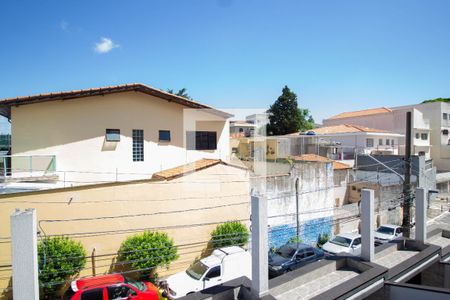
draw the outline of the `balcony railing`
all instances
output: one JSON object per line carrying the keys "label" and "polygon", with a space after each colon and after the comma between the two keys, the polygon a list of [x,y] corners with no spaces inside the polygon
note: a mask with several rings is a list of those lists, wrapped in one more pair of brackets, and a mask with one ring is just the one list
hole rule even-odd
{"label": "balcony railing", "polygon": [[6,155],[4,156],[0,156],[0,176],[5,178],[10,177],[35,177],[53,175],[56,170],[56,156],[52,155],[32,155],[28,156],[24,155]]}

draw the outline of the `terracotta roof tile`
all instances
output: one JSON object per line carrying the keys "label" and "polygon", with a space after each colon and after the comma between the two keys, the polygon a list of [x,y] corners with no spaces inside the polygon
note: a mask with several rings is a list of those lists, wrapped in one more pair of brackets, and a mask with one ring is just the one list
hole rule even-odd
{"label": "terracotta roof tile", "polygon": [[[393,132],[392,132],[380,129],[371,128],[363,126],[350,124],[343,124],[341,125],[327,126],[313,129],[307,132],[312,132],[318,135],[334,134],[347,133],[357,133],[361,132],[372,133],[395,133]],[[295,133],[293,134],[288,134],[291,136],[299,135],[299,133]]]}
{"label": "terracotta roof tile", "polygon": [[351,169],[351,167],[347,164],[332,160],[332,159],[314,154],[303,154],[303,155],[291,157],[295,161],[317,162],[321,162],[325,163],[332,162],[333,166],[333,170]]}
{"label": "terracotta roof tile", "polygon": [[392,110],[388,108],[384,107],[380,107],[382,108],[376,108],[363,110],[348,112],[344,112],[329,118],[331,120],[336,119],[347,118],[363,116],[392,112]]}

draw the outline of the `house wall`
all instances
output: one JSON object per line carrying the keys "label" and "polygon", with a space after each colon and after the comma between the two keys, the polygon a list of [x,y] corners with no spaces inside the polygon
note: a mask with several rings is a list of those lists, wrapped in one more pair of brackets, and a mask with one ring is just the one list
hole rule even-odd
{"label": "house wall", "polygon": [[[60,181],[65,180],[66,186],[96,182],[148,178],[152,173],[204,158],[219,158],[225,161],[229,156],[229,122],[217,116],[197,110],[187,109],[183,106],[145,94],[134,92],[126,92],[71,100],[46,102],[12,107],[12,155],[56,155],[56,168]],[[217,150],[204,151],[186,150],[186,130],[205,130],[217,132]],[[132,129],[144,129],[144,162],[133,162],[132,153]],[[120,142],[105,142],[105,129],[120,129],[121,137]],[[159,142],[159,130],[171,130],[171,142]]]}
{"label": "house wall", "polygon": [[[97,262],[97,275],[108,271],[122,242],[126,237],[142,231],[144,229],[165,231],[174,239],[175,245],[181,245],[178,250],[180,256],[178,260],[172,263],[169,270],[162,269],[158,272],[164,276],[184,269],[197,257],[208,252],[207,245],[212,231],[218,224],[232,220],[241,220],[249,226],[250,206],[249,181],[247,171],[237,168],[220,164],[171,181],[143,181],[84,186],[35,192],[0,195],[0,266],[10,265],[11,261],[11,248],[10,239],[2,239],[10,236],[10,214],[16,209],[35,208],[40,226],[40,236],[51,235],[67,235],[81,242],[89,257],[95,247],[95,255],[111,254]],[[52,223],[43,220],[83,218],[93,218],[123,215],[131,215],[133,217],[79,221],[68,221]],[[0,290],[7,287],[11,273],[10,268],[0,267]],[[80,275],[92,275],[90,258],[87,260],[86,269]],[[134,216],[137,214],[152,214],[154,215]]]}

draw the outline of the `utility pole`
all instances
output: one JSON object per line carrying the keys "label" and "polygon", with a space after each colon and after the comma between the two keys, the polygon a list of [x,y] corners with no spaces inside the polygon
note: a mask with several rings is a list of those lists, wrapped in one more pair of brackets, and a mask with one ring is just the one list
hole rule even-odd
{"label": "utility pole", "polygon": [[405,146],[404,169],[403,194],[403,201],[402,205],[403,211],[403,219],[402,224],[403,236],[409,238],[410,236],[410,230],[411,218],[410,214],[411,210],[411,184],[410,180],[411,174],[411,121],[411,112],[407,112],[406,117],[406,125]]}

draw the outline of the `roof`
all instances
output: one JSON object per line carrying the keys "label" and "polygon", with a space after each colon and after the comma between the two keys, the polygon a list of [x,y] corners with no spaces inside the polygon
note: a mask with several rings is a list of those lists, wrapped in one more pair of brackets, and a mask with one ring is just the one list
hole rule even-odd
{"label": "roof", "polygon": [[[340,124],[342,125],[327,126],[313,129],[307,132],[309,133],[313,133],[317,135],[337,134],[346,133],[389,133],[391,134],[395,132],[392,132],[380,129],[371,128],[359,125],[349,124]],[[294,135],[296,134],[292,134],[290,135]]]}
{"label": "roof", "polygon": [[361,237],[361,234],[357,233],[353,233],[351,232],[349,233],[342,233],[335,235],[338,236],[339,236],[351,239],[357,238]]}
{"label": "roof", "polygon": [[153,174],[152,178],[155,179],[166,180],[170,180],[190,174],[210,167],[220,164],[242,169],[246,169],[246,168],[228,163],[225,162],[219,159],[208,159],[204,158],[191,163],[168,169],[158,172]]}
{"label": "roof", "polygon": [[303,155],[291,157],[295,161],[317,162],[322,162],[327,163],[331,162],[333,165],[333,170],[338,170],[351,169],[351,166],[348,165],[325,157],[314,154],[303,154]]}
{"label": "roof", "polygon": [[392,110],[388,108],[384,107],[379,107],[381,108],[376,108],[363,110],[348,112],[344,112],[329,118],[327,118],[331,120],[336,119],[349,118],[354,117],[358,117],[372,115],[392,112]]}
{"label": "roof", "polygon": [[15,106],[50,101],[76,99],[95,96],[134,91],[143,93],[157,97],[166,100],[170,102],[174,102],[187,107],[199,109],[211,109],[211,113],[213,113],[226,118],[232,117],[231,114],[213,108],[207,105],[179,96],[167,92],[141,83],[134,83],[128,84],[95,88],[58,92],[48,93],[10,98],[2,99],[0,101],[0,115],[10,118],[10,107]]}
{"label": "roof", "polygon": [[256,127],[256,125],[252,123],[246,121],[240,120],[233,120],[231,121],[230,122],[230,126],[241,126]]}

